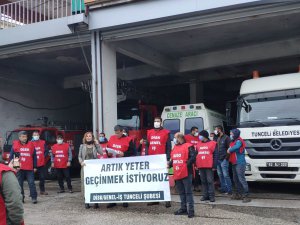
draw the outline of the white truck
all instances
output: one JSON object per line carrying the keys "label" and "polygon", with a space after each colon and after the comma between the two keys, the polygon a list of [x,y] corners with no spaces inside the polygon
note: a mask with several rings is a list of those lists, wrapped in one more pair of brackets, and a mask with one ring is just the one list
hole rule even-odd
{"label": "white truck", "polygon": [[198,103],[199,104],[178,105],[172,106],[168,106],[164,107],[164,109],[162,113],[163,127],[169,130],[171,135],[171,140],[173,140],[174,134],[177,132],[181,132],[184,134],[189,134],[192,127],[198,127],[199,131],[203,130],[207,130],[209,133],[214,131],[214,127],[218,125],[225,126],[226,117],[223,115],[215,111],[206,108],[204,104]]}
{"label": "white truck", "polygon": [[[237,104],[236,126],[241,130],[241,137],[246,141],[246,160],[247,164],[246,171],[246,177],[248,181],[271,182],[300,182],[300,73],[294,73],[247,80],[243,82],[240,91],[240,96],[238,97]],[[231,118],[232,104],[227,104],[227,119]]]}

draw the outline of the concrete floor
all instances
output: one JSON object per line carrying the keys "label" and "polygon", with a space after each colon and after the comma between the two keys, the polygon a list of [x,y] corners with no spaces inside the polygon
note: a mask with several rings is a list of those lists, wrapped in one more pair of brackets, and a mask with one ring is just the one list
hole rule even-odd
{"label": "concrete floor", "polygon": [[[216,203],[200,203],[200,198],[199,194],[195,196],[195,207],[196,217],[190,220],[185,216],[174,216],[173,212],[179,208],[179,199],[177,195],[172,196],[173,203],[171,208],[166,209],[162,203],[158,206],[148,206],[142,203],[136,204],[130,204],[129,208],[125,208],[118,206],[113,209],[107,209],[105,205],[100,205],[100,209],[93,209],[85,210],[80,191],[80,180],[76,178],[77,179],[73,179],[74,194],[69,193],[57,194],[57,185],[56,181],[48,181],[46,185],[49,196],[38,197],[38,205],[31,204],[30,199],[26,197],[25,208],[25,219],[26,225],[49,225],[72,224],[81,225],[85,224],[89,225],[98,224],[141,224],[145,225],[162,224],[222,224],[239,225],[243,224],[252,225],[261,225],[268,224],[272,225],[283,224],[300,224],[300,201],[296,198],[292,199],[283,197],[279,193],[272,194],[273,198],[257,198],[256,194],[253,194],[254,200],[250,203],[244,204],[239,201],[232,201],[227,197],[218,194]],[[26,194],[28,197],[28,190]]]}

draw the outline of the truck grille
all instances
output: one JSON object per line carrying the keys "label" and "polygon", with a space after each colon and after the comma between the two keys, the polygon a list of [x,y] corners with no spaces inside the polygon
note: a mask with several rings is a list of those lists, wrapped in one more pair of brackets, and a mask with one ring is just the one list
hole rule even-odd
{"label": "truck grille", "polygon": [[258,170],[261,171],[285,171],[294,172],[298,172],[299,170],[299,168],[297,167],[258,167]]}
{"label": "truck grille", "polygon": [[264,178],[276,178],[291,179],[295,179],[296,175],[294,174],[262,174],[260,175]]}

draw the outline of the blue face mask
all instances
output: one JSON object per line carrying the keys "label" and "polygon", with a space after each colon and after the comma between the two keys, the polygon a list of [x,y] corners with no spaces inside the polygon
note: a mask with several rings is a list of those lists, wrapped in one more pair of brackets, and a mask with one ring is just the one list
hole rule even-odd
{"label": "blue face mask", "polygon": [[234,140],[234,136],[232,135],[230,135],[230,139],[233,140]]}
{"label": "blue face mask", "polygon": [[101,142],[105,142],[105,137],[99,137],[99,141]]}
{"label": "blue face mask", "polygon": [[200,135],[199,138],[200,141],[203,141],[204,139],[204,137]]}

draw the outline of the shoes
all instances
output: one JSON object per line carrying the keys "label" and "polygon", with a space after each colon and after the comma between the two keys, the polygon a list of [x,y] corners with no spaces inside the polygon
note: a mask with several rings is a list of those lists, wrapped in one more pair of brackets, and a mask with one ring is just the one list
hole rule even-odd
{"label": "shoes", "polygon": [[147,203],[147,206],[158,205],[159,205],[159,202],[151,202]]}
{"label": "shoes", "polygon": [[57,190],[57,193],[64,193],[66,191],[62,189],[61,188],[58,192]]}
{"label": "shoes", "polygon": [[90,207],[90,205],[89,204],[85,204],[85,209],[89,209]]}
{"label": "shoes", "polygon": [[107,206],[107,208],[112,208],[116,206],[116,203],[109,203]]}
{"label": "shoes", "polygon": [[194,211],[189,211],[188,214],[188,218],[193,218],[194,216]]}
{"label": "shoes", "polygon": [[40,195],[48,195],[48,192],[47,192],[43,191],[45,192],[40,192]]}
{"label": "shoes", "polygon": [[180,209],[176,211],[175,210],[174,215],[188,215],[188,213],[186,209]]}
{"label": "shoes", "polygon": [[209,200],[209,198],[204,196],[199,200],[201,201],[205,201]]}
{"label": "shoes", "polygon": [[197,192],[201,192],[201,189],[198,187],[194,187],[194,191]]}
{"label": "shoes", "polygon": [[35,204],[37,204],[37,199],[32,199],[32,203]]}
{"label": "shoes", "polygon": [[128,203],[123,203],[123,207],[126,208],[129,206]]}
{"label": "shoes", "polygon": [[215,202],[215,197],[210,197],[209,200],[211,202]]}
{"label": "shoes", "polygon": [[251,202],[251,199],[248,197],[243,197],[243,198],[242,202],[245,203]]}
{"label": "shoes", "polygon": [[166,202],[165,206],[166,208],[170,208],[171,206],[171,202]]}
{"label": "shoes", "polygon": [[96,209],[100,208],[98,207],[100,206],[96,203],[97,204],[94,204],[93,208]]}
{"label": "shoes", "polygon": [[239,194],[236,193],[232,195],[231,198],[233,200],[242,200],[242,196]]}
{"label": "shoes", "polygon": [[69,189],[69,193],[73,193],[72,189]]}

